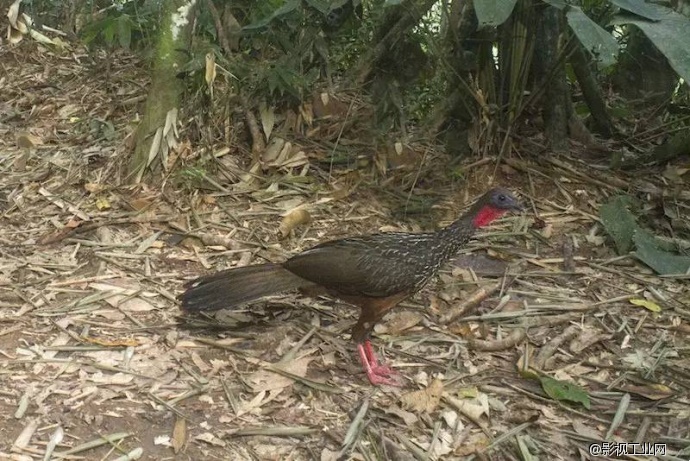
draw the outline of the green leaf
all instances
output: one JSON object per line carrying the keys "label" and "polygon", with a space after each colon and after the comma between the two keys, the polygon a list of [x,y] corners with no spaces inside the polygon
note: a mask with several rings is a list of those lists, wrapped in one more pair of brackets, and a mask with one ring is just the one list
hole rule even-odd
{"label": "green leaf", "polygon": [[510,16],[513,10],[517,0],[505,0],[501,1],[489,0],[475,0],[474,3],[476,15],[479,23],[479,28],[490,26],[497,26],[503,24]]}
{"label": "green leaf", "polygon": [[124,14],[119,17],[117,21],[118,29],[118,40],[121,47],[128,50],[130,48],[132,35],[132,22],[128,14]]}
{"label": "green leaf", "polygon": [[587,409],[590,409],[590,399],[587,393],[580,387],[575,384],[563,381],[560,381],[547,376],[543,376],[539,378],[544,392],[551,398],[560,401],[566,401],[580,403]]}
{"label": "green leaf", "polygon": [[271,72],[267,77],[268,86],[269,88],[269,93],[274,94],[279,85],[279,78],[277,74],[273,72]]}
{"label": "green leaf", "polygon": [[637,229],[634,233],[633,239],[636,246],[635,256],[659,274],[666,275],[686,274],[690,269],[690,257],[682,256],[671,253],[660,248],[660,244],[649,234],[641,229]]}
{"label": "green leaf", "polygon": [[611,23],[615,25],[627,24],[637,26],[667,59],[672,67],[686,82],[690,82],[690,48],[688,44],[690,40],[690,20],[684,16],[666,8],[656,5],[646,5],[660,14],[660,19],[657,23],[626,16],[618,16]]}
{"label": "green leaf", "polygon": [[314,38],[314,48],[324,62],[328,62],[329,56],[329,52],[328,45],[324,37],[319,35]]}
{"label": "green leaf", "polygon": [[613,238],[618,254],[626,254],[632,250],[633,244],[633,236],[636,229],[638,229],[634,216],[630,213],[626,207],[632,202],[629,196],[617,196],[612,199],[606,204],[601,206],[600,211],[600,218],[607,232]]}
{"label": "green leaf", "polygon": [[103,36],[105,44],[110,47],[114,45],[114,36],[115,38],[117,24],[116,24],[115,20],[109,20],[106,24],[103,29]]}
{"label": "green leaf", "polygon": [[570,7],[566,14],[567,20],[569,25],[584,47],[593,55],[598,58],[601,63],[605,68],[615,64],[617,55],[619,48],[618,43],[612,35],[587,16],[580,8],[574,7]]}
{"label": "green leaf", "polygon": [[331,7],[330,3],[323,0],[306,0],[306,3],[313,8],[320,12],[321,14],[326,15],[329,11]]}
{"label": "green leaf", "polygon": [[611,0],[612,3],[622,9],[626,10],[644,18],[652,20],[658,20],[663,18],[663,14],[656,10],[654,5],[648,3],[643,0]]}
{"label": "green leaf", "polygon": [[568,6],[565,0],[544,0],[544,3],[546,3],[561,10]]}
{"label": "green leaf", "polygon": [[287,0],[281,7],[277,9],[268,17],[255,22],[244,27],[242,30],[252,30],[264,28],[266,26],[271,22],[276,19],[292,12],[298,8],[300,4],[300,0]]}

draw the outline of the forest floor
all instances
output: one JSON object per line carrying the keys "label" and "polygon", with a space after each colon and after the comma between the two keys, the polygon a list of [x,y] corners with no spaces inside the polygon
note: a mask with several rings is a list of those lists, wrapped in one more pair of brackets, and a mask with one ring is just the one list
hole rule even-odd
{"label": "forest floor", "polygon": [[[529,453],[541,459],[689,459],[690,438],[690,297],[685,279],[659,276],[630,256],[617,257],[600,224],[597,210],[612,195],[629,192],[647,201],[652,214],[668,186],[661,169],[615,172],[607,169],[607,158],[527,153],[502,161],[492,158],[452,163],[438,148],[420,143],[405,145],[402,154],[366,142],[361,127],[370,124],[366,104],[353,98],[318,95],[311,106],[313,121],[278,119],[277,126],[306,124],[304,130],[281,130],[280,135],[294,146],[285,155],[262,157],[263,167],[249,172],[251,153],[242,127],[229,125],[211,157],[204,142],[183,142],[170,158],[178,167],[158,186],[117,186],[116,179],[146,93],[145,66],[128,56],[93,57],[84,52],[56,53],[27,44],[1,52],[0,152],[0,459],[78,459],[210,460],[528,459]],[[321,241],[364,233],[394,230],[420,231],[449,223],[491,183],[517,190],[529,211],[502,219],[482,232],[423,292],[399,306],[376,329],[374,345],[405,378],[403,388],[372,387],[362,372],[348,331],[358,316],[355,309],[327,298],[306,298],[289,293],[208,318],[182,316],[176,299],[185,281],[211,271],[263,261],[280,261]],[[188,117],[180,137],[191,140],[195,117]],[[359,154],[354,162],[335,161],[335,152]],[[548,377],[575,385],[554,390]],[[628,453],[604,453],[607,447]],[[224,132],[217,123],[207,130]],[[448,321],[449,312],[463,315]]]}

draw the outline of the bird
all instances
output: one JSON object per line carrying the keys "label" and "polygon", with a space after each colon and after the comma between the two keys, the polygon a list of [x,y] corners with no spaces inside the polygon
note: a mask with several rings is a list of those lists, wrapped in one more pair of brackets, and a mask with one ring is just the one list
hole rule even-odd
{"label": "bird", "polygon": [[362,366],[371,384],[401,386],[400,376],[397,371],[379,361],[371,343],[371,334],[376,323],[398,304],[420,290],[434,277],[441,267],[466,244],[479,228],[487,225],[507,212],[523,210],[516,196],[504,188],[496,187],[484,193],[468,211],[451,224],[434,232],[418,233],[391,232],[362,235],[324,242],[293,256],[281,263],[268,263],[231,268],[199,277],[186,283],[185,290],[178,297],[184,312],[214,311],[234,307],[269,296],[296,289],[310,293],[321,292],[360,308],[360,314],[350,336],[355,343]]}

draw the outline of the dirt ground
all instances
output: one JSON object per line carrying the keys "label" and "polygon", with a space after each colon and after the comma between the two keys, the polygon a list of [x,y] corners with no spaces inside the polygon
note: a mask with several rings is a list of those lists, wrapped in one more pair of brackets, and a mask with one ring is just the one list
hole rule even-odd
{"label": "dirt ground", "polygon": [[[658,170],[615,173],[600,169],[596,158],[533,161],[530,157],[466,162],[455,166],[463,180],[444,177],[448,159],[431,146],[411,145],[413,168],[392,168],[383,175],[378,161],[360,160],[358,169],[326,162],[329,151],[320,137],[340,121],[331,117],[312,136],[292,137],[303,153],[249,176],[246,142],[216,146],[218,169],[193,170],[206,148],[187,141],[179,150],[180,173],[169,174],[161,186],[116,186],[113,180],[146,93],[145,67],[129,56],[92,57],[81,51],[57,53],[28,44],[1,51],[0,154],[0,460],[65,459],[225,460],[632,459],[690,459],[689,361],[690,301],[686,279],[659,277],[631,257],[617,257],[598,222],[598,206],[613,194],[645,190],[651,209],[664,185]],[[327,298],[308,298],[288,293],[212,317],[183,317],[175,298],[185,281],[214,270],[264,261],[277,261],[325,240],[363,233],[395,230],[420,231],[447,224],[490,184],[501,184],[519,192],[529,211],[502,219],[482,233],[418,295],[402,304],[376,328],[375,347],[404,377],[404,388],[372,387],[361,370],[349,332],[357,316],[355,309]],[[402,189],[414,179],[416,200],[433,199],[430,211],[421,216],[399,213],[411,197],[398,199],[388,192]],[[310,221],[285,226],[285,217],[300,208],[308,210]],[[576,389],[545,390],[545,376],[576,385]],[[356,134],[344,131],[343,140],[363,152],[377,147],[357,144]],[[619,452],[592,457],[591,450],[606,450],[605,441]],[[658,312],[633,303],[637,300],[652,301]],[[463,313],[449,322],[450,313]]]}

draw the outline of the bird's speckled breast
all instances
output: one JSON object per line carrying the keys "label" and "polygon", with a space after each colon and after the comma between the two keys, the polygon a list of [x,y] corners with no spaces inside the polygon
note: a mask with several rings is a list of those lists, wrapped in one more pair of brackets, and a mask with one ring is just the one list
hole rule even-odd
{"label": "bird's speckled breast", "polygon": [[411,234],[407,233],[395,233],[377,234],[345,240],[347,244],[359,248],[357,266],[369,281],[366,292],[356,293],[374,296],[387,296],[402,292],[415,292],[421,289],[438,271],[469,239],[473,232],[469,230],[461,234],[444,232]]}

